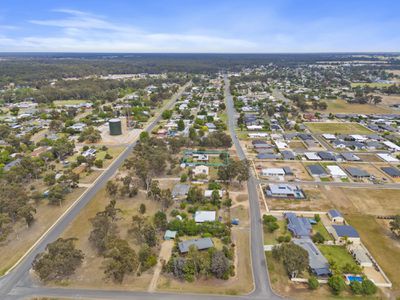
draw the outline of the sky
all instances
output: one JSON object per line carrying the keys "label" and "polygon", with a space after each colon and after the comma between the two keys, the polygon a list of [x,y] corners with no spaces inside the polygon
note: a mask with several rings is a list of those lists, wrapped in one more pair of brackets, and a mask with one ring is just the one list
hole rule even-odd
{"label": "sky", "polygon": [[400,52],[400,1],[395,0],[210,0],[39,0],[0,0],[0,52],[106,52],[205,53],[241,53],[342,52]]}

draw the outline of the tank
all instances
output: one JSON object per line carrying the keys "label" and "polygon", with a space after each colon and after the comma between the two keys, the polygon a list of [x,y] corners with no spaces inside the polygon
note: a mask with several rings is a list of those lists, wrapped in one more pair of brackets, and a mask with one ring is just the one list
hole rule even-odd
{"label": "tank", "polygon": [[110,119],[109,121],[109,125],[110,135],[120,135],[122,134],[122,130],[121,121],[120,119]]}

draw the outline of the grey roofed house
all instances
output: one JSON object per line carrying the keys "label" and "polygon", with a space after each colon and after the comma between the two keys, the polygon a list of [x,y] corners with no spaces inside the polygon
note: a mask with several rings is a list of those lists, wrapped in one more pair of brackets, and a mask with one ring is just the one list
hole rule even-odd
{"label": "grey roofed house", "polygon": [[302,199],[306,198],[303,192],[298,186],[289,184],[278,184],[270,183],[267,188],[266,191],[267,196],[272,197],[289,197],[287,198],[293,197],[296,199]]}
{"label": "grey roofed house", "polygon": [[283,169],[285,173],[285,175],[290,175],[288,176],[294,175],[294,174],[291,169],[290,167],[283,167]]}
{"label": "grey roofed house", "polygon": [[319,157],[320,156],[322,160],[331,161],[336,161],[336,157],[331,153],[326,151],[321,151],[317,152],[317,153]]}
{"label": "grey roofed house", "polygon": [[258,159],[278,159],[280,158],[280,154],[270,153],[259,153],[257,156]]}
{"label": "grey roofed house", "polygon": [[295,244],[301,247],[308,252],[309,260],[309,267],[312,272],[314,275],[319,276],[327,276],[331,274],[331,272],[329,268],[329,264],[327,260],[309,237],[305,238],[301,238],[301,239],[296,238],[292,240],[294,244]]}
{"label": "grey roofed house", "polygon": [[360,237],[358,233],[352,226],[348,225],[332,225],[333,228],[338,236],[341,237],[358,238]]}
{"label": "grey roofed house", "polygon": [[211,238],[198,238],[200,239],[195,239],[183,241],[178,244],[179,250],[181,253],[185,253],[189,252],[190,247],[193,245],[199,250],[203,250],[211,248],[214,246],[213,242]]}
{"label": "grey roofed house", "polygon": [[180,183],[175,185],[172,191],[172,194],[173,198],[182,197],[186,196],[187,195],[190,188],[190,185],[186,184],[182,184]]}
{"label": "grey roofed house", "polygon": [[292,151],[288,150],[285,150],[281,151],[281,153],[283,157],[283,159],[290,160],[295,160],[295,155]]}
{"label": "grey roofed house", "polygon": [[327,174],[324,168],[320,165],[312,165],[308,166],[308,168],[313,176],[327,176]]}
{"label": "grey roofed house", "polygon": [[299,138],[305,141],[306,140],[313,140],[313,138],[311,134],[300,133],[298,136],[299,136]]}
{"label": "grey roofed house", "polygon": [[294,213],[285,213],[284,215],[287,220],[288,220],[288,224],[287,226],[289,231],[296,237],[307,237],[311,236],[311,233],[312,227],[308,219],[307,218],[299,217]]}
{"label": "grey roofed house", "polygon": [[360,161],[361,159],[357,156],[352,153],[341,153],[341,156],[347,161]]}
{"label": "grey roofed house", "polygon": [[363,170],[358,168],[352,167],[348,167],[344,169],[353,177],[357,178],[370,177],[370,174]]}
{"label": "grey roofed house", "polygon": [[252,140],[252,144],[254,145],[259,144],[268,144],[266,141],[258,139],[254,139],[256,140]]}
{"label": "grey roofed house", "polygon": [[381,167],[381,170],[385,172],[387,174],[392,177],[400,177],[400,170],[394,167]]}
{"label": "grey roofed house", "polygon": [[15,159],[14,161],[12,161],[5,165],[3,169],[5,170],[3,171],[9,171],[12,167],[16,166],[21,162],[21,158],[19,158]]}

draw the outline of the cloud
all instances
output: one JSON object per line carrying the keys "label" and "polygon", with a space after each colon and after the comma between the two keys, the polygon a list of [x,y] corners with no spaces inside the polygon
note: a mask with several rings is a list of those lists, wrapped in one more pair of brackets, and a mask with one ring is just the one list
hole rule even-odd
{"label": "cloud", "polygon": [[0,43],[0,50],[5,51],[65,51],[88,52],[231,52],[238,51],[247,52],[256,47],[255,43],[245,40],[228,38],[219,36],[185,33],[152,32],[148,32],[140,28],[127,24],[120,24],[113,22],[102,16],[95,15],[87,12],[68,9],[58,9],[53,12],[63,14],[63,18],[42,20],[30,20],[29,22],[37,26],[52,28],[52,34],[44,34],[40,36],[33,35],[16,38],[9,38],[3,37],[8,43]]}

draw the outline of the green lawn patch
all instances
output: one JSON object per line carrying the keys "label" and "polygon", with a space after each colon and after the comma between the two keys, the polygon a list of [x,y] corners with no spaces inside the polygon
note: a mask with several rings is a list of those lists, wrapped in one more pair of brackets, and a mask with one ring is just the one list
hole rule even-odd
{"label": "green lawn patch", "polygon": [[343,246],[342,246],[341,246],[319,245],[318,247],[326,258],[329,260],[327,261],[333,261],[338,267],[338,269],[341,269],[347,264],[357,265],[353,257],[348,253],[347,249]]}
{"label": "green lawn patch", "polygon": [[312,227],[314,234],[318,232],[323,236],[325,240],[332,240],[332,238],[330,234],[328,232],[325,227],[322,223],[321,221],[316,224],[317,225],[312,225]]}

